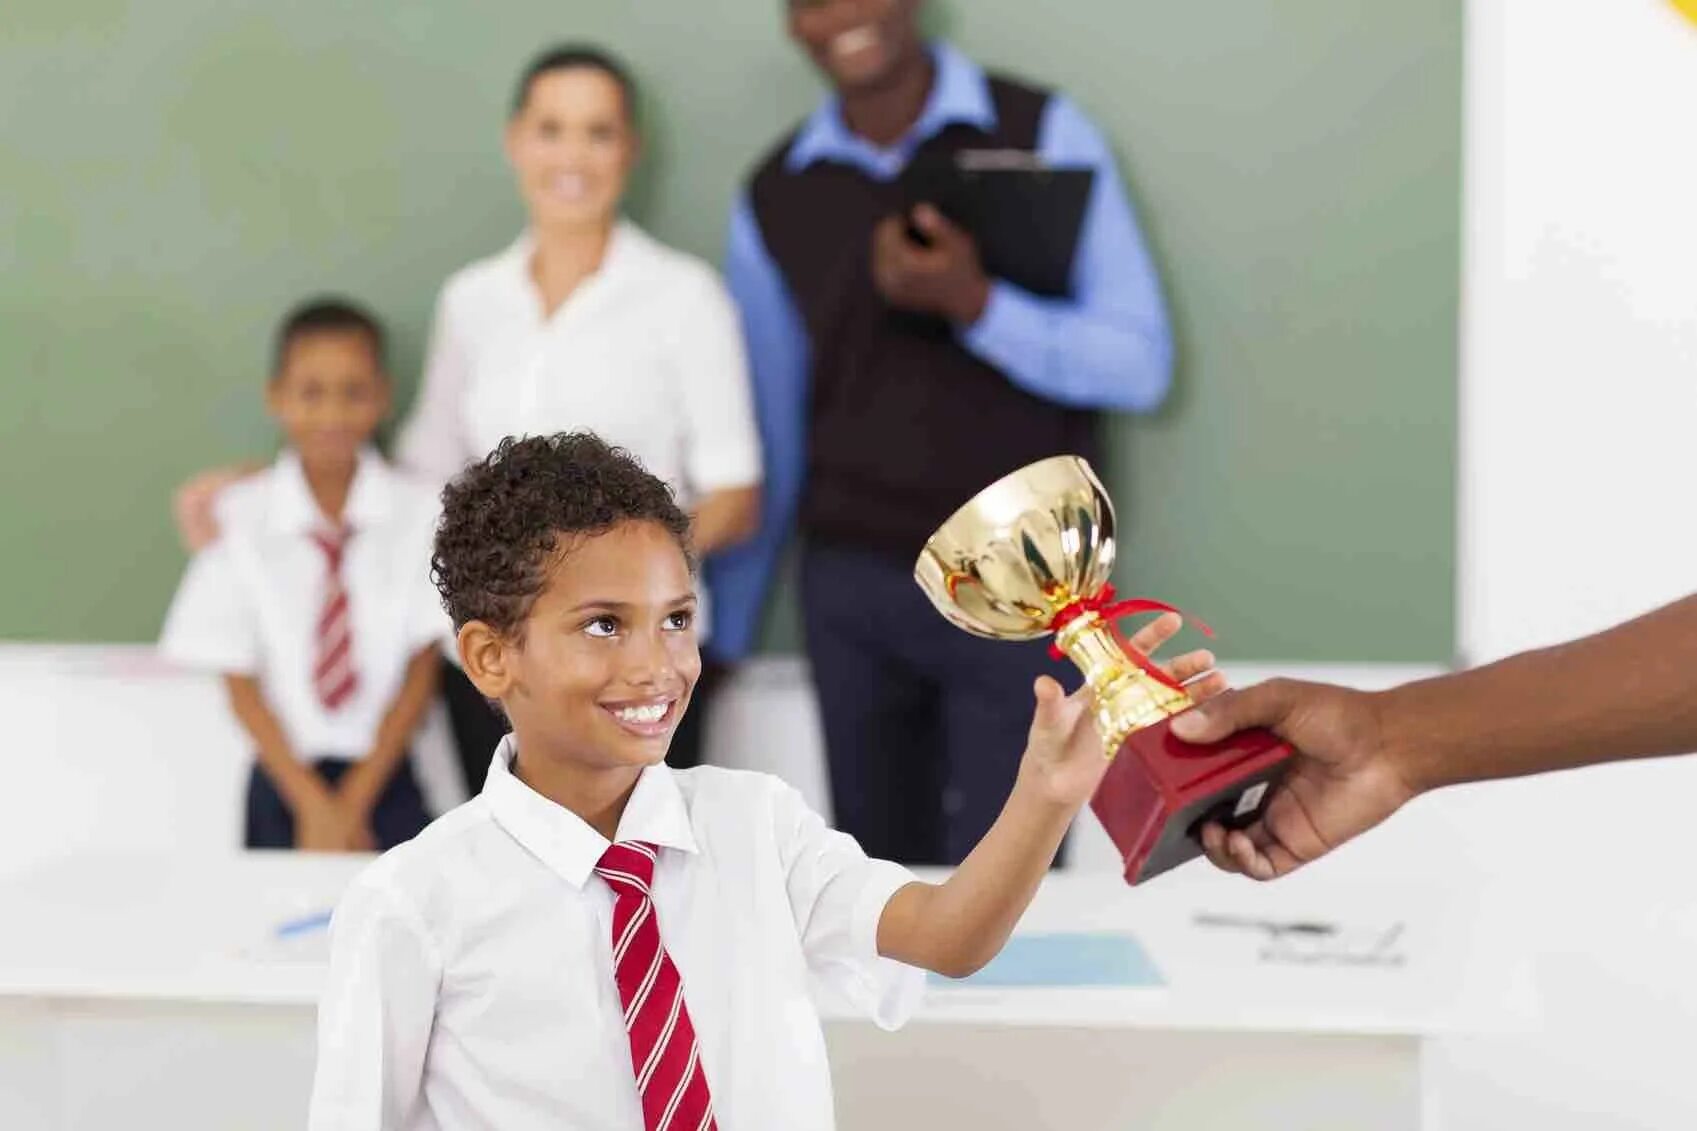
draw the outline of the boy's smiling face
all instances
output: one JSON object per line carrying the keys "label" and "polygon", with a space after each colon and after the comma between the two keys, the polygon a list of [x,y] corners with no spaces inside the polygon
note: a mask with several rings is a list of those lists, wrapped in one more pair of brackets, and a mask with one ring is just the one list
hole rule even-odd
{"label": "boy's smiling face", "polygon": [[491,638],[480,687],[500,700],[518,736],[521,756],[564,761],[586,770],[655,765],[663,760],[701,669],[694,622],[696,602],[693,579],[685,555],[673,535],[654,521],[627,521],[605,532],[564,540],[516,639]]}

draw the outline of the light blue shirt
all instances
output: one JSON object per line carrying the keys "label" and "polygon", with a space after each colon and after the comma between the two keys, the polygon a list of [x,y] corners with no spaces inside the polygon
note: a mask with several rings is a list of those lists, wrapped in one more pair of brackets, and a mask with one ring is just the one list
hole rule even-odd
{"label": "light blue shirt", "polygon": [[[1049,99],[1038,131],[1037,155],[1051,165],[1088,166],[1096,173],[1072,270],[1070,298],[1040,297],[1004,281],[993,280],[987,305],[976,324],[958,329],[961,344],[1030,394],[1073,408],[1150,412],[1161,404],[1171,383],[1172,341],[1159,282],[1104,136],[1074,103],[1059,94]],[[748,347],[764,460],[762,526],[753,539],[708,561],[707,570],[717,606],[712,651],[722,659],[740,658],[754,643],[761,608],[800,501],[805,470],[810,352],[809,339],[780,270],[768,253],[746,191],[732,209],[725,267],[726,281],[740,309]],[[828,98],[801,126],[785,157],[785,168],[797,172],[820,160],[848,164],[877,180],[892,181],[904,170],[917,147],[954,122],[992,130],[998,121],[986,73],[955,49],[943,43],[932,48],[937,72],[928,101],[912,130],[890,147],[879,147],[849,131],[836,98]]]}

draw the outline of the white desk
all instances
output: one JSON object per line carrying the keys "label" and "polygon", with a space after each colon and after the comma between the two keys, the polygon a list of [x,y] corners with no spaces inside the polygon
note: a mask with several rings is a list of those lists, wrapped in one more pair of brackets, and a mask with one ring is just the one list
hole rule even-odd
{"label": "white desk", "polygon": [[[269,873],[196,875],[158,860],[226,856],[237,838],[239,791],[248,756],[214,680],[166,668],[143,647],[0,645],[0,710],[11,722],[0,757],[15,787],[0,797],[0,1131],[126,1127],[297,1127],[313,1053],[310,1005],[319,974],[311,965],[232,959],[280,915],[328,903],[348,875],[346,862],[300,859]],[[1296,907],[1311,884],[1329,911],[1442,876],[1481,912],[1430,913],[1473,940],[1477,967],[1518,928],[1508,902],[1474,881],[1503,843],[1469,835],[1490,825],[1480,812],[1457,825],[1434,797],[1302,878],[1265,889],[1187,869],[1135,894],[1119,886],[1111,844],[1087,814],[1074,834],[1074,868],[1097,876],[1108,898],[1044,895],[1026,926],[1074,926],[1106,908],[1130,913],[1175,987],[1168,995],[1040,993],[939,995],[925,1019],[893,1036],[849,1022],[828,1023],[844,1127],[896,1127],[957,1125],[968,1114],[985,1126],[1170,1127],[1409,1127],[1435,1081],[1450,1116],[1456,1087],[1486,1119],[1445,1127],[1501,1127],[1496,1051],[1481,1057],[1480,1036],[1441,1037],[1432,1056],[1432,1033],[1481,1033],[1502,1020],[1444,1014],[1455,994],[1422,1001],[1350,993],[1308,994],[1297,979],[1260,978],[1242,995],[1185,975],[1184,914],[1156,906],[1189,891],[1218,906]],[[820,807],[827,806],[816,713],[801,667],[774,657],[749,664],[722,696],[707,739],[712,761],[781,773]],[[1375,687],[1425,673],[1400,666],[1274,666],[1285,673]],[[1248,683],[1275,670],[1237,667],[1233,678]],[[1441,1048],[1463,1042],[1465,1075]],[[94,870],[76,858],[137,858]],[[1521,1094],[1541,1076],[1531,1062],[1521,1067]],[[1475,997],[1495,1010],[1502,995],[1494,985]]]}
{"label": "white desk", "polygon": [[[920,1019],[899,1035],[883,1034],[824,1002],[844,1130],[936,1126],[1115,1128],[1417,1128],[1422,1112],[1421,1048],[1431,1036],[1511,1024],[1527,1010],[1527,973],[1473,938],[1474,913],[1441,890],[1296,881],[1273,888],[1233,881],[1198,866],[1134,891],[1105,876],[1056,874],[1022,923],[1021,931],[1132,930],[1165,976],[1165,989],[932,989]],[[323,972],[321,933],[285,945],[269,937],[273,924],[324,909],[363,861],[357,858],[233,854],[209,858],[89,857],[60,861],[0,885],[0,908],[34,908],[0,933],[0,1126],[10,1131],[92,1131],[96,1128],[299,1128],[313,1059],[312,1007]],[[1198,910],[1255,917],[1320,918],[1373,934],[1400,920],[1400,967],[1263,961],[1264,934],[1252,929],[1195,927]]]}

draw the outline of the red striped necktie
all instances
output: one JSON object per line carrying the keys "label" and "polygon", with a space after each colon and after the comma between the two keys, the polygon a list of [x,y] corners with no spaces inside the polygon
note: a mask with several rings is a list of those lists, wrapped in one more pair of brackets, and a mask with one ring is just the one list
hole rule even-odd
{"label": "red striped necktie", "polygon": [[316,624],[313,675],[314,690],[323,706],[332,711],[342,706],[358,688],[359,678],[354,663],[351,614],[347,592],[342,577],[342,561],[349,534],[346,526],[331,532],[314,532],[312,539],[326,557],[327,570],[323,605]]}
{"label": "red striped necktie", "polygon": [[678,972],[663,946],[650,890],[658,848],[649,842],[632,841],[611,844],[595,868],[615,895],[612,930],[614,976],[624,1008],[624,1019],[647,1131],[716,1131],[712,1102]]}

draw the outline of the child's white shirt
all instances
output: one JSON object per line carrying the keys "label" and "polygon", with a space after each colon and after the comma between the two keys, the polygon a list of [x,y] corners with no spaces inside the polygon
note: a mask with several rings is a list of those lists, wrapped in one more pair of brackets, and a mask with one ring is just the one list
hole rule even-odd
{"label": "child's white shirt", "polygon": [[[331,975],[320,1003],[318,1063],[310,1116],[311,1131],[454,1129],[640,1131],[644,1125],[612,962],[612,893],[593,868],[609,843],[574,814],[534,793],[511,773],[512,736],[499,747],[482,794],[379,860],[353,883],[333,917]],[[834,1121],[826,1043],[809,988],[816,976],[886,1029],[905,1022],[923,991],[923,972],[877,955],[877,923],[890,896],[914,877],[900,865],[868,858],[852,838],[827,827],[794,790],[770,775],[705,767],[676,772],[662,765],[645,769],[621,819],[616,838],[660,845],[652,892],[663,943],[680,973],[718,1123],[722,1128],[830,1129]]]}
{"label": "child's white shirt", "polygon": [[362,452],[342,517],[352,531],[343,555],[342,579],[348,595],[357,690],[333,711],[320,703],[312,678],[317,645],[316,631],[328,583],[328,561],[310,535],[331,526],[314,501],[298,456],[286,449],[269,469],[228,487],[216,501],[219,538],[193,558],[168,611],[159,646],[165,657],[187,666],[255,677],[298,757],[307,760],[329,757],[357,759],[369,753],[380,724],[402,684],[408,662],[423,647],[449,639],[452,629],[430,579],[430,560],[439,503],[432,491],[395,473],[373,450]]}

